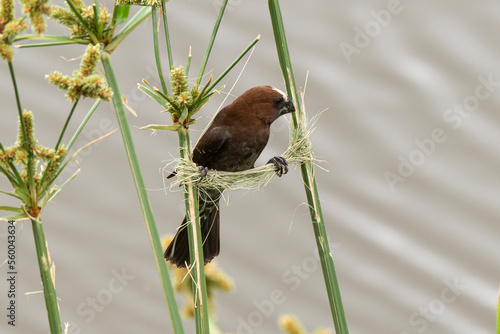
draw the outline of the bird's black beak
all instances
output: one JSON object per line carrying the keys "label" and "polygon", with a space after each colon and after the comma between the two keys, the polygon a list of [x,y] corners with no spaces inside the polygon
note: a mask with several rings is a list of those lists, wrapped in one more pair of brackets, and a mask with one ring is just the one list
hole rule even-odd
{"label": "bird's black beak", "polygon": [[288,113],[295,112],[295,108],[293,104],[290,100],[287,100],[283,105],[281,109],[279,111],[279,116],[281,116]]}

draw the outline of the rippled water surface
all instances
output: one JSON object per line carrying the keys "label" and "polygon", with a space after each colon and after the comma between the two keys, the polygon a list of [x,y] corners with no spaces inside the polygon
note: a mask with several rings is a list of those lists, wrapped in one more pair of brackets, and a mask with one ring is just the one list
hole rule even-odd
{"label": "rippled water surface", "polygon": [[[316,175],[350,333],[493,333],[499,280],[500,156],[500,3],[496,1],[343,1],[281,2],[296,78],[302,88],[307,80],[305,103],[309,117],[326,109],[316,124],[312,139],[316,156],[324,161]],[[169,317],[120,135],[118,131],[77,157],[82,171],[43,212],[46,235],[56,268],[56,281],[62,320],[71,324],[69,333],[172,333]],[[235,292],[216,295],[217,321],[224,332],[251,333],[278,333],[277,318],[282,313],[295,313],[310,331],[318,327],[333,327],[299,170],[295,168],[261,191],[235,191],[228,195],[229,206],[222,205],[221,252],[216,263],[235,280]],[[155,137],[137,128],[146,124],[169,122],[159,107],[145,97],[135,86],[143,77],[157,85],[150,24],[148,19],[111,55],[122,92],[140,116],[129,118],[160,233],[173,233],[183,218],[183,196],[178,188],[165,192],[161,169],[176,156],[177,138],[174,133],[158,133]],[[217,76],[260,33],[262,37],[227,103],[252,85],[270,84],[283,89],[266,2],[231,0],[208,66]],[[69,75],[78,66],[83,47],[58,47],[16,50],[15,65],[23,106],[36,114],[36,135],[41,145],[53,145],[70,107],[59,90],[45,82],[43,76],[54,69]],[[190,45],[193,56],[191,78],[195,76],[216,16],[219,1],[169,1],[168,10],[176,65],[184,65]],[[30,223],[23,224],[18,244],[18,314],[16,328],[6,326],[5,316],[0,325],[2,333],[48,333],[48,327],[42,294],[23,294],[41,289]],[[0,141],[6,146],[15,141],[17,111],[6,64],[0,64]],[[112,106],[103,103],[82,135],[79,146],[118,127]],[[270,142],[258,164],[286,150],[288,134],[287,120],[283,119],[274,124]],[[224,98],[221,93],[203,109],[191,133],[194,142]],[[74,130],[92,103],[86,100],[78,106],[70,132]],[[227,93],[240,73],[232,74],[225,82]],[[1,190],[8,189],[5,178],[0,179]],[[2,278],[2,301],[7,289]],[[187,321],[187,332],[193,332],[192,322]],[[51,24],[52,33],[61,28]],[[12,203],[4,196],[1,203]]]}

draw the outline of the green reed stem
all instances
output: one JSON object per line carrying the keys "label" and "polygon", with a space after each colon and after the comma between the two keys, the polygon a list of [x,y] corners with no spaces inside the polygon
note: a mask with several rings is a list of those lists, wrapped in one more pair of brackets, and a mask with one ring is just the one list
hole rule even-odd
{"label": "green reed stem", "polygon": [[23,145],[26,152],[30,155],[28,161],[29,186],[32,191],[34,189],[33,166],[31,156],[32,158],[32,153],[29,147],[27,134],[26,127],[23,116],[23,112],[20,100],[20,96],[19,93],[16,79],[14,69],[12,62],[8,62],[9,69],[12,81],[15,94],[16,102],[18,110],[19,120],[21,127],[23,135]]}
{"label": "green reed stem", "polygon": [[64,125],[55,147],[55,151],[56,150],[58,149],[63,137],[69,123],[72,117],[77,105],[79,101],[79,99],[78,97],[75,101],[71,110]]}
{"label": "green reed stem", "polygon": [[163,255],[163,250],[155,221],[140,167],[135,147],[127,120],[124,107],[119,89],[108,52],[102,51],[101,58],[108,84],[113,91],[113,103],[127,155],[139,200],[145,220],[146,226],[154,254],[156,264],[159,274],[175,334],[176,333],[184,334],[184,330],[174,293],[173,287]]}
{"label": "green reed stem", "polygon": [[[309,162],[301,164],[301,172],[307,199],[309,206],[311,219],[321,263],[335,329],[337,334],[348,334],[348,329],[347,324],[332,255],[330,249],[323,216],[321,205],[314,173],[314,165]],[[297,112],[292,114],[293,123],[295,127],[307,125],[299,123],[301,110],[289,52],[280,8],[278,0],[268,0],[269,9],[274,33],[278,56],[288,95],[292,97]]]}
{"label": "green reed stem", "polygon": [[220,24],[227,4],[229,0],[223,0],[217,19],[215,24],[208,44],[203,58],[202,61],[197,79],[196,83],[199,85],[204,74],[207,63],[214,43]]}
{"label": "green reed stem", "polygon": [[51,334],[62,334],[62,329],[59,312],[59,308],[55,288],[54,282],[52,278],[50,268],[51,264],[49,260],[50,259],[46,241],[42,222],[40,217],[37,219],[31,218],[35,244],[41,279],[49,324]]}
{"label": "green reed stem", "polygon": [[[189,180],[184,186],[184,191],[186,211],[186,220],[188,223],[188,235],[190,250],[191,270],[191,276],[193,280],[193,292],[195,309],[196,331],[197,334],[210,334],[209,326],[208,303],[204,265],[203,243],[200,224],[198,202],[198,191]],[[189,129],[182,127],[177,130],[179,139],[180,155],[182,159],[190,159],[191,146],[189,136]]]}
{"label": "green reed stem", "polygon": [[101,101],[101,99],[97,99],[94,103],[94,104],[89,111],[82,121],[78,128],[75,132],[68,144],[66,148],[69,151],[85,126],[99,105]]}
{"label": "green reed stem", "polygon": [[161,64],[160,54],[159,47],[158,28],[159,28],[158,24],[156,8],[152,7],[152,23],[153,37],[154,51],[157,68],[162,88],[163,93],[167,95],[169,93],[168,92]]}
{"label": "green reed stem", "polygon": [[497,309],[496,320],[497,334],[500,334],[500,289],[499,287],[499,291],[497,303]]}
{"label": "green reed stem", "polygon": [[[173,56],[172,56],[170,40],[169,36],[168,21],[166,10],[165,0],[162,0],[162,6],[163,22],[166,39],[167,55],[168,55],[169,65],[169,69],[170,71],[173,67]],[[188,71],[186,69],[186,76]]]}

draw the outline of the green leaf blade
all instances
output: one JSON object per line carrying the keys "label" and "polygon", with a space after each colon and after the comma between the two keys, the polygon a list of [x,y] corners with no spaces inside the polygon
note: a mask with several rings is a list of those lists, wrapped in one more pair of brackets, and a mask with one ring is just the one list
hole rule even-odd
{"label": "green leaf blade", "polygon": [[24,210],[23,209],[9,206],[0,206],[0,210],[9,211],[20,213],[24,213]]}
{"label": "green leaf blade", "polygon": [[127,6],[120,5],[118,5],[114,7],[113,16],[113,26],[115,27],[119,26],[124,23],[125,23],[128,18],[130,11],[130,6],[126,5]]}
{"label": "green leaf blade", "polygon": [[[347,334],[349,333],[341,296],[340,290],[326,231],[321,205],[314,173],[314,166],[310,163],[305,162],[301,166],[301,172],[307,199],[309,206],[311,219],[316,241],[318,252],[321,260],[321,264],[335,330],[336,334]],[[268,5],[274,34],[278,57],[287,92],[293,101],[297,111],[291,115],[295,129],[300,126],[299,120],[302,112],[298,99],[296,86],[282,17],[278,0],[268,0]]]}
{"label": "green leaf blade", "polygon": [[179,124],[163,125],[152,124],[139,128],[142,130],[164,130],[177,131],[183,125]]}
{"label": "green leaf blade", "polygon": [[169,109],[170,107],[167,101],[165,101],[161,95],[157,94],[157,91],[152,90],[148,87],[140,85],[137,87],[152,99],[159,104],[165,109]]}
{"label": "green leaf blade", "polygon": [[163,257],[163,251],[157,227],[154,218],[146,187],[144,181],[134,143],[128,122],[125,113],[125,109],[122,102],[118,85],[111,62],[109,53],[105,51],[101,54],[101,61],[103,65],[106,77],[109,85],[113,91],[113,103],[120,130],[129,162],[137,193],[142,210],[149,238],[152,246],[156,264],[159,274],[173,327],[176,334],[184,334],[184,329],[175,297],[172,284],[166,263]]}

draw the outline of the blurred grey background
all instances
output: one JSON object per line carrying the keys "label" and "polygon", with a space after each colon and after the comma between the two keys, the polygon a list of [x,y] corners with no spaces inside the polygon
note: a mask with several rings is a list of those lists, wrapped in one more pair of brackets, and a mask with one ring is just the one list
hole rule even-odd
{"label": "blurred grey background", "polygon": [[[495,312],[500,274],[500,196],[500,115],[500,2],[491,0],[471,1],[368,1],[324,1],[281,2],[296,79],[303,88],[308,74],[305,100],[309,117],[325,109],[312,136],[315,155],[325,161],[317,171],[317,180],[347,317],[351,333],[494,333]],[[82,171],[45,210],[43,216],[50,253],[56,265],[56,282],[62,321],[71,323],[70,333],[172,333],[167,308],[119,132],[85,150],[77,159]],[[289,173],[260,191],[236,191],[228,194],[229,206],[222,205],[221,252],[216,263],[235,280],[235,292],[216,295],[217,319],[224,333],[276,333],[279,314],[295,313],[310,331],[318,327],[333,327],[299,170],[294,166]],[[111,56],[121,89],[140,117],[129,119],[160,234],[174,233],[184,214],[181,191],[165,191],[162,170],[176,155],[177,135],[169,131],[153,135],[138,128],[149,123],[168,123],[170,117],[136,88],[142,78],[158,84],[153,54],[151,18],[142,24]],[[216,77],[259,33],[263,36],[227,102],[254,85],[269,84],[283,89],[266,1],[230,0],[208,67]],[[53,69],[68,75],[79,66],[83,45],[16,50],[14,63],[24,108],[35,112],[37,138],[42,145],[53,146],[71,106],[60,92],[43,78]],[[24,294],[41,289],[30,223],[18,224],[18,308],[16,328],[8,327],[2,306],[1,333],[48,333],[48,326],[42,294]],[[184,65],[190,45],[193,53],[191,80],[195,77],[221,1],[169,1],[168,13],[176,65]],[[8,147],[16,140],[17,112],[7,65],[0,63],[0,141]],[[111,104],[103,102],[79,139],[79,146],[118,127]],[[272,137],[258,164],[286,150],[288,135],[287,120],[281,119],[273,125]],[[191,128],[194,143],[226,95],[220,93],[199,114],[200,120]],[[91,105],[87,99],[78,105],[66,142]],[[241,64],[224,82],[227,93],[242,69]],[[1,233],[0,259],[6,258],[6,225]],[[2,278],[0,288],[2,305],[6,304],[6,280]],[[49,33],[68,33],[55,24],[50,24]],[[283,293],[279,303],[269,303],[277,289]],[[5,178],[0,179],[1,190],[11,189]],[[16,203],[2,194],[2,205]],[[193,332],[192,320],[186,320],[187,333]]]}

